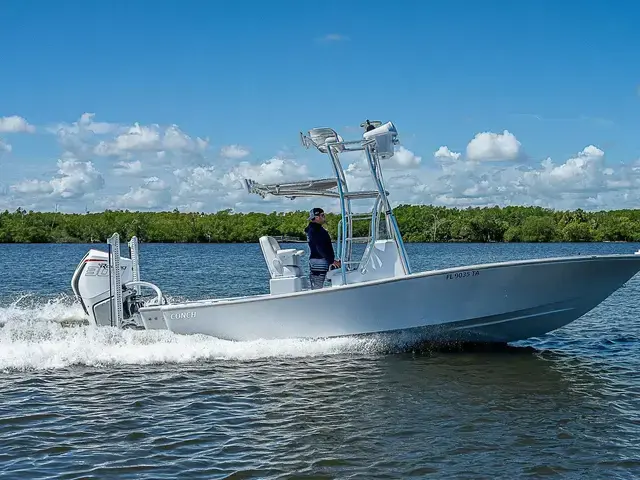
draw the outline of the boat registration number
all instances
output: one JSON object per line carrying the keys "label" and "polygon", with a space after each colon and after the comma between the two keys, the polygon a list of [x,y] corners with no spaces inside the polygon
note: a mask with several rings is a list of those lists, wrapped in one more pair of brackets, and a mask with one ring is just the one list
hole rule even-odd
{"label": "boat registration number", "polygon": [[445,278],[448,280],[458,279],[477,276],[480,274],[479,270],[469,270],[465,271],[451,273],[447,273]]}

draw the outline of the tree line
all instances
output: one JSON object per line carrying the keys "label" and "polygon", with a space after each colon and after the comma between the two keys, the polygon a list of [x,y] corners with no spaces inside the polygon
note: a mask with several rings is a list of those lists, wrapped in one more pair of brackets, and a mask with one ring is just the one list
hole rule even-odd
{"label": "tree line", "polygon": [[[269,235],[281,238],[305,240],[304,228],[307,224],[307,212],[268,213],[235,213],[225,210],[210,214],[173,211],[158,212],[106,211],[98,213],[77,214],[27,211],[19,209],[14,212],[5,211],[0,214],[0,243],[103,243],[113,232],[118,232],[124,241],[135,235],[143,242],[188,243],[239,243],[256,242],[261,235]],[[563,242],[640,241],[640,209],[589,212],[581,210],[563,211],[523,206],[464,208],[449,208],[426,205],[402,205],[394,209],[405,242]],[[327,228],[335,240],[340,216],[329,213],[327,217]],[[356,222],[354,226],[356,236],[367,236],[369,222]]]}

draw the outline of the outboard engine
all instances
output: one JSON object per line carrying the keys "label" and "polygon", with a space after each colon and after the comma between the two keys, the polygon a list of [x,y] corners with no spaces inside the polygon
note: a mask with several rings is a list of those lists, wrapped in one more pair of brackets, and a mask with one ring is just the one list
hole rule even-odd
{"label": "outboard engine", "polygon": [[[85,312],[89,316],[90,320],[98,326],[118,326],[117,318],[118,318],[117,306],[114,300],[116,298],[109,269],[114,267],[110,264],[109,254],[103,251],[91,249],[80,262],[73,275],[71,285]],[[137,290],[130,288],[126,288],[125,284],[134,280],[132,259],[120,256],[120,266],[122,290],[122,322],[121,327],[137,327],[138,323],[134,315],[143,303],[136,298]]]}

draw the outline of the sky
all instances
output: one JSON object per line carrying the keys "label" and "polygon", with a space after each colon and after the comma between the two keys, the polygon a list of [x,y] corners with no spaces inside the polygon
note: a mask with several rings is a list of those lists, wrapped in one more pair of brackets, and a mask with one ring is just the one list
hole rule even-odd
{"label": "sky", "polygon": [[[568,2],[461,1],[437,2],[398,1],[250,2],[168,1],[160,2],[47,2],[4,0],[0,14],[0,209],[76,212],[112,210],[262,211],[306,209],[315,204],[334,211],[338,203],[324,199],[262,199],[243,190],[242,178],[271,183],[331,176],[329,158],[299,145],[299,132],[322,126],[332,127],[347,140],[361,138],[360,123],[367,119],[394,122],[401,141],[395,156],[383,162],[384,176],[393,204],[431,204],[451,207],[533,205],[557,209],[605,210],[637,207],[640,203],[640,31],[636,28],[640,5],[633,2],[590,2],[579,8]],[[370,187],[362,157],[347,154],[343,159],[350,190]]]}

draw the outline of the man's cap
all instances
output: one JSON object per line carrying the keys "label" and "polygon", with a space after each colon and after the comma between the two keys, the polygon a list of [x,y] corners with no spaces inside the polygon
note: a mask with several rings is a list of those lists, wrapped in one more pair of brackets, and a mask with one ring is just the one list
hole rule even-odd
{"label": "man's cap", "polygon": [[308,220],[310,221],[314,219],[317,216],[325,212],[324,211],[322,208],[314,208],[309,211],[309,215]]}

